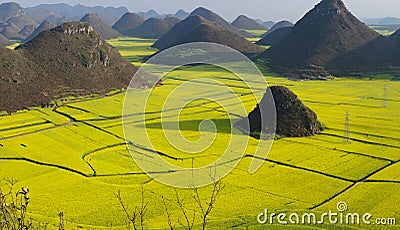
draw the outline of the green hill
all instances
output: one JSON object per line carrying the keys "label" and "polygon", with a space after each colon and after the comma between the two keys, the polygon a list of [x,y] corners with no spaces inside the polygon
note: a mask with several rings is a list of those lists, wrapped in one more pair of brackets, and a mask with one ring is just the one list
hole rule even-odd
{"label": "green hill", "polygon": [[79,21],[88,23],[105,39],[111,39],[119,37],[120,35],[117,31],[113,29],[103,22],[101,18],[96,14],[87,14]]}
{"label": "green hill", "polygon": [[[137,69],[125,59],[110,45],[87,23],[73,22],[42,32],[34,39],[29,42],[18,47],[13,51],[5,49],[1,49],[2,64],[0,68],[3,74],[0,82],[1,98],[0,110],[10,112],[33,106],[45,106],[57,97],[65,94],[72,95],[84,95],[96,93],[104,94],[113,89],[126,88]],[[146,82],[137,81],[137,87],[145,86]]]}

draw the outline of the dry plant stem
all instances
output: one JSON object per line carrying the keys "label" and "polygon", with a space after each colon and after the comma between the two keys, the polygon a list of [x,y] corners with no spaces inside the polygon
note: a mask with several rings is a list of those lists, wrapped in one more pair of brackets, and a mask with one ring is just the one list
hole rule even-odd
{"label": "dry plant stem", "polygon": [[65,229],[64,218],[64,212],[60,212],[59,215],[59,219],[60,217],[59,222],[59,230],[63,230]]}
{"label": "dry plant stem", "polygon": [[139,212],[140,220],[141,229],[144,230],[144,218],[145,214],[147,211],[147,209],[148,203],[145,203],[145,195],[144,197],[145,193],[144,182],[142,182],[141,197],[141,208]]}
{"label": "dry plant stem", "polygon": [[175,226],[172,223],[171,218],[171,214],[165,200],[164,196],[162,196],[163,203],[164,205],[168,220],[168,223],[170,230],[173,230]]}
{"label": "dry plant stem", "polygon": [[194,206],[193,211],[193,217],[191,222],[189,219],[189,217],[186,209],[185,208],[183,203],[184,199],[181,199],[176,189],[175,188],[176,197],[176,201],[181,211],[185,218],[186,224],[184,224],[178,219],[179,224],[184,227],[188,230],[194,229],[193,228],[194,224],[196,215],[196,210]]}
{"label": "dry plant stem", "polygon": [[119,202],[128,220],[126,224],[127,229],[131,229],[131,225],[132,225],[134,230],[137,230],[136,223],[138,214],[137,209],[136,207],[134,211],[132,214],[132,216],[129,212],[123,201],[120,190],[118,193],[116,194],[115,195]]}
{"label": "dry plant stem", "polygon": [[126,224],[127,229],[131,229],[132,226],[134,230],[137,230],[138,228],[137,224],[138,225],[137,221],[139,221],[139,225],[142,230],[144,229],[144,218],[147,211],[148,202],[147,204],[145,201],[145,192],[144,183],[142,183],[141,192],[141,204],[140,208],[136,207],[135,208],[132,214],[130,214],[130,213],[122,198],[121,193],[119,190],[115,195],[119,202],[128,220]]}
{"label": "dry plant stem", "polygon": [[204,205],[201,200],[199,192],[197,187],[193,186],[194,194],[195,192],[194,198],[199,208],[200,208],[202,220],[202,229],[205,230],[208,222],[208,216],[211,212],[215,206],[214,207],[217,198],[224,186],[221,185],[221,181],[219,180],[214,180],[212,193],[210,197],[210,200]]}
{"label": "dry plant stem", "polygon": [[26,219],[28,207],[30,200],[29,195],[29,191],[27,188],[23,188],[19,191],[15,193],[14,188],[17,181],[10,179],[4,179],[4,180],[8,186],[8,192],[4,193],[0,188],[0,229],[21,230],[25,230],[32,229],[32,223]]}

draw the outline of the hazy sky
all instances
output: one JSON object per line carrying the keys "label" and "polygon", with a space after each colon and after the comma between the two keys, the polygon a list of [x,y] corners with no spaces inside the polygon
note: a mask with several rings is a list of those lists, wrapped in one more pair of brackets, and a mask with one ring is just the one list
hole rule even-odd
{"label": "hazy sky", "polygon": [[[160,13],[172,13],[179,9],[183,9],[187,11],[191,11],[199,6],[203,6],[212,10],[226,18],[228,20],[232,20],[240,14],[244,14],[254,18],[259,18],[265,20],[277,20],[286,19],[295,22],[300,18],[320,0],[43,0],[39,1],[25,0],[13,0],[19,3],[24,7],[36,5],[43,3],[58,3],[62,2],[74,5],[79,3],[85,5],[92,6],[96,5],[109,6],[126,6],[131,12],[146,11],[150,9],[154,9]],[[372,17],[385,17],[387,16],[400,17],[400,0],[343,0],[349,9],[359,18]],[[1,0],[0,2],[9,2]]]}

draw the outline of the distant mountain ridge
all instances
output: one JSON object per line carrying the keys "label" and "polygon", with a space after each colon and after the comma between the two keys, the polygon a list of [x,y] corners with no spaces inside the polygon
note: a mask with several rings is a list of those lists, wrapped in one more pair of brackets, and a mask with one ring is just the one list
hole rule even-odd
{"label": "distant mountain ridge", "polygon": [[41,4],[37,6],[25,8],[25,11],[35,20],[40,23],[47,18],[51,16],[58,18],[64,18],[69,21],[79,21],[84,15],[89,14],[97,14],[106,24],[110,26],[114,24],[121,16],[130,11],[125,7],[108,7],[98,6],[90,7],[79,4],[73,6],[63,3],[58,4]]}
{"label": "distant mountain ridge", "polygon": [[177,19],[183,20],[188,17],[190,13],[185,11],[181,9],[177,11],[174,15],[174,17],[179,18]]}
{"label": "distant mountain ridge", "polygon": [[4,3],[0,4],[0,34],[4,37],[2,43],[8,43],[4,38],[11,40],[21,40],[25,39],[35,30],[38,25],[35,21],[26,14],[24,10],[20,5],[16,3],[11,2],[9,3]]}
{"label": "distant mountain ridge", "polygon": [[276,24],[274,21],[266,21],[268,22],[263,22],[262,25],[268,29],[272,28],[272,26]]}
{"label": "distant mountain ridge", "polygon": [[200,8],[196,8],[189,16],[200,16],[208,20],[209,21],[213,22],[228,30],[237,34],[245,38],[248,37],[253,37],[252,35],[245,31],[240,30],[236,28],[233,26],[220,16],[214,12],[203,7],[198,7]]}
{"label": "distant mountain ridge", "polygon": [[141,17],[146,20],[152,18],[156,18],[161,19],[164,17],[158,13],[158,12],[154,10],[150,10],[146,12],[137,12],[136,14],[140,16]]}
{"label": "distant mountain ridge", "polygon": [[233,26],[239,29],[248,30],[266,30],[266,27],[258,23],[254,20],[244,15],[240,15],[232,22],[232,26]]}
{"label": "distant mountain ridge", "polygon": [[400,18],[390,17],[385,17],[383,18],[367,18],[361,19],[361,21],[368,25],[399,25],[400,23]]}

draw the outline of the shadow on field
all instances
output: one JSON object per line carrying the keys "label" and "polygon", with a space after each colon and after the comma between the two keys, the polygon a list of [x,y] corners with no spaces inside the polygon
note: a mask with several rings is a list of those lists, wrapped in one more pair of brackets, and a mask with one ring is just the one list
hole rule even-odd
{"label": "shadow on field", "polygon": [[[231,134],[231,130],[233,125],[237,123],[240,119],[211,119],[207,120],[194,120],[174,122],[165,122],[149,123],[145,126],[150,129],[176,130],[177,131],[188,131],[199,132],[200,130],[204,132],[210,132],[214,133],[216,131],[219,133]],[[236,134],[243,134],[238,130],[234,129],[233,132]]]}

